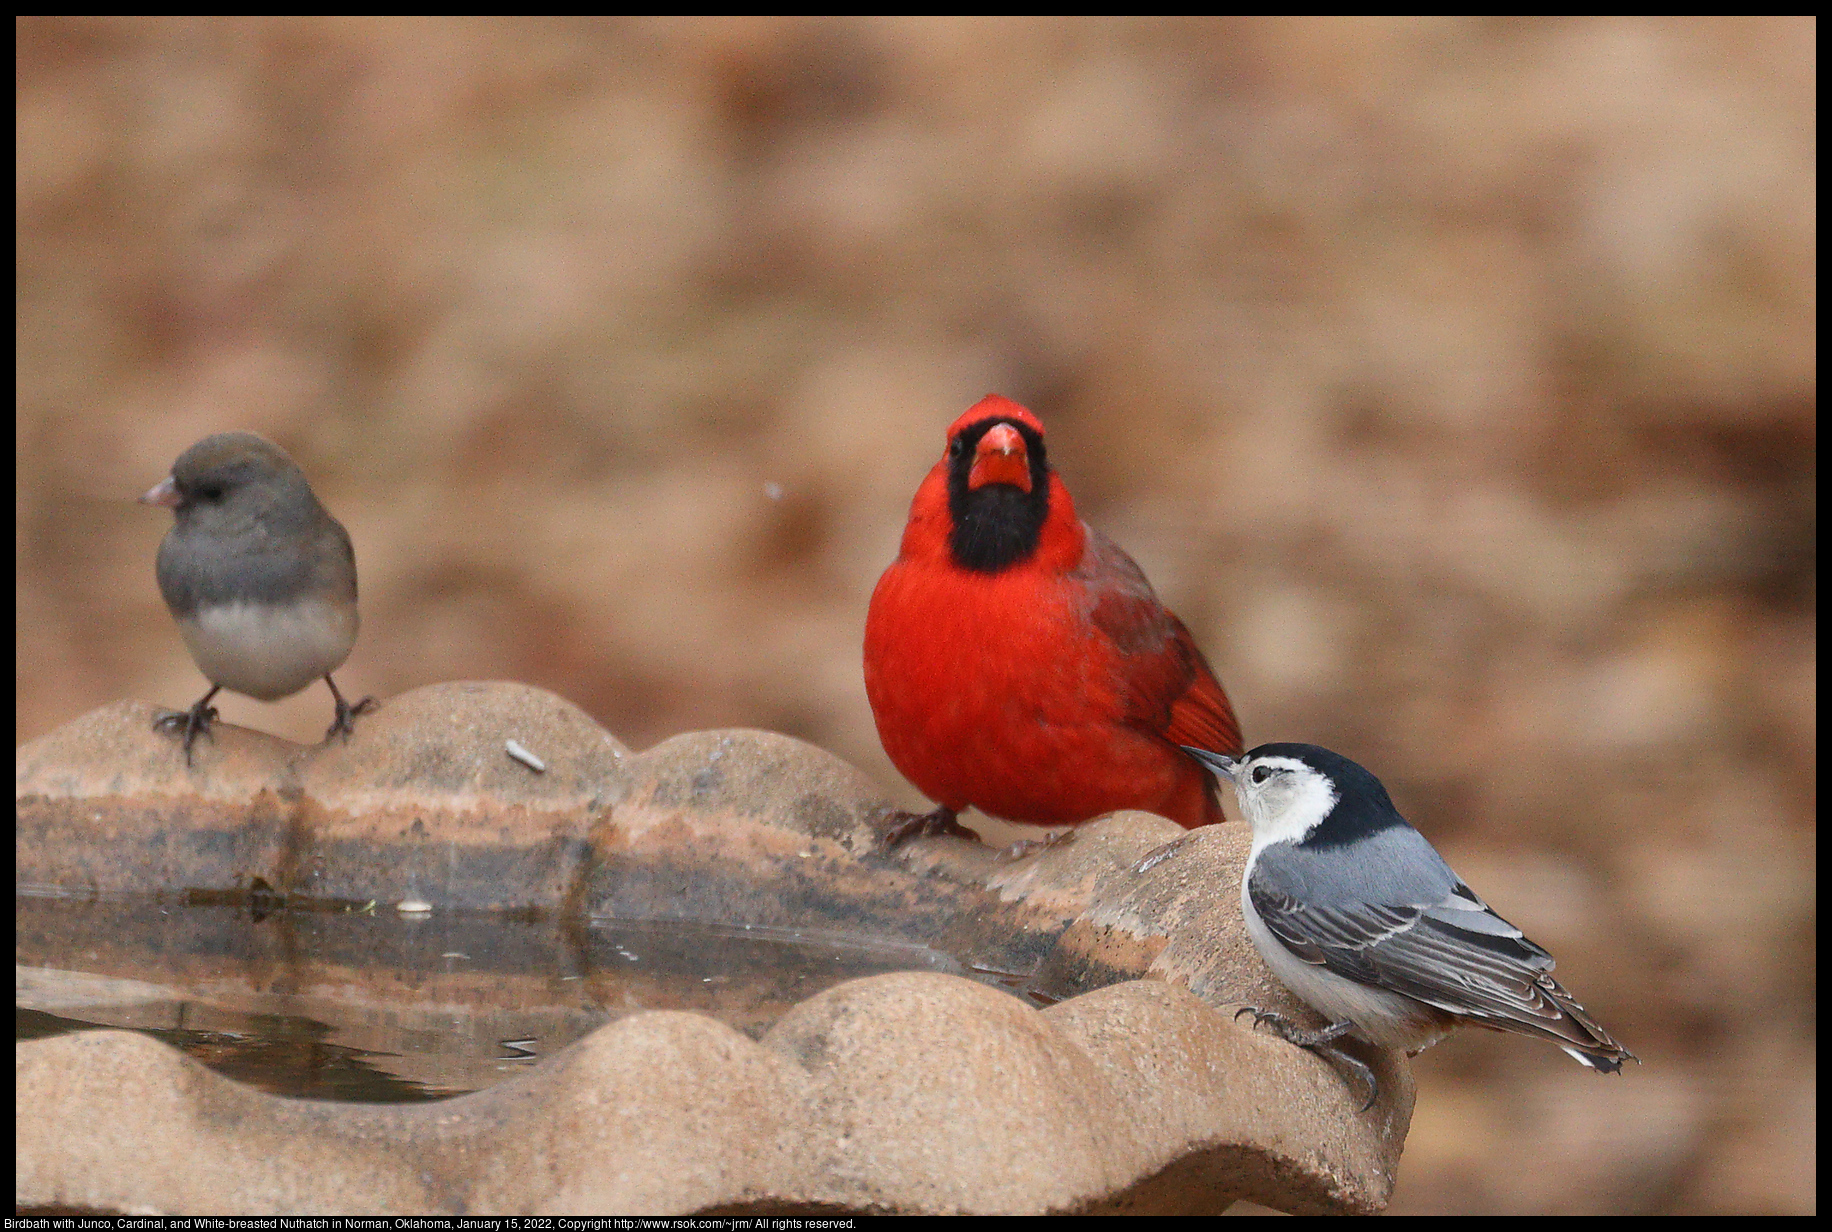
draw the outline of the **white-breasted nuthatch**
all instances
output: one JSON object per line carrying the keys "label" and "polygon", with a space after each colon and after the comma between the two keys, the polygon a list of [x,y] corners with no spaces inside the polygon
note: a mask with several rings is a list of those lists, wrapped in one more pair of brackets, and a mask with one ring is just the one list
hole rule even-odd
{"label": "white-breasted nuthatch", "polygon": [[1256,1018],[1299,1046],[1328,1053],[1365,1077],[1373,1104],[1375,1079],[1364,1064],[1329,1044],[1350,1032],[1381,1046],[1416,1052],[1438,1041],[1455,1025],[1475,1025],[1547,1039],[1589,1068],[1614,1073],[1631,1057],[1551,975],[1555,960],[1495,912],[1455,874],[1428,841],[1401,816],[1378,779],[1359,764],[1316,745],[1276,743],[1258,746],[1239,759],[1191,747],[1186,750],[1233,785],[1254,837],[1242,879],[1242,907],[1248,934],[1275,974],[1294,994],[1330,1020],[1323,1029],[1307,1033],[1280,1016],[1253,1009]]}

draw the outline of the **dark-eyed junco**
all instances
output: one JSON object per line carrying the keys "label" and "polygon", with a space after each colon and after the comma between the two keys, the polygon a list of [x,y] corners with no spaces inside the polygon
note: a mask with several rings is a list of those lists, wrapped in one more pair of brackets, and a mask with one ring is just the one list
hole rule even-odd
{"label": "dark-eyed junco", "polygon": [[301,470],[281,448],[250,432],[229,432],[208,436],[180,454],[167,478],[140,497],[141,502],[173,508],[176,522],[160,544],[157,559],[158,586],[193,658],[213,686],[189,711],[162,716],[158,725],[182,731],[187,765],[194,741],[218,716],[210,701],[222,687],[266,702],[297,693],[321,676],[333,693],[337,713],[326,737],[353,731],[353,718],[376,707],[368,696],[353,706],[345,701],[330,675],[349,655],[359,631],[354,553],[347,531],[319,503]]}

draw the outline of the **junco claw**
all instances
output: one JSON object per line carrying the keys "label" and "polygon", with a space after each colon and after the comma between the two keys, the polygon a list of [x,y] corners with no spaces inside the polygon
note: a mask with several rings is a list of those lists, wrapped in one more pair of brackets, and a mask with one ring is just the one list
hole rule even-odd
{"label": "junco claw", "polygon": [[192,746],[199,735],[209,736],[213,740],[211,726],[219,717],[219,712],[209,703],[221,686],[215,686],[187,711],[173,711],[163,715],[154,721],[154,729],[182,730],[182,741],[187,769],[192,765]]}
{"label": "junco claw", "polygon": [[333,693],[336,709],[333,723],[327,730],[324,740],[328,741],[341,733],[346,740],[354,733],[354,718],[370,713],[380,708],[379,700],[373,696],[365,696],[353,705],[347,702],[336,687],[329,673],[323,678]]}

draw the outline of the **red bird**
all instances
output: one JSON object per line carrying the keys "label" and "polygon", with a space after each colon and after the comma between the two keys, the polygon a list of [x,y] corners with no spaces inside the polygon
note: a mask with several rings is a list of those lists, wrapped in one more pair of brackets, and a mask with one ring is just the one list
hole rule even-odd
{"label": "red bird", "polygon": [[1159,601],[1137,564],[1116,544],[1078,520],[1070,494],[1046,460],[1043,425],[1026,407],[992,394],[965,412],[949,429],[946,450],[915,494],[898,557],[882,575],[870,603],[864,642],[864,680],[883,746],[900,772],[941,807],[891,831],[891,846],[916,833],[965,833],[955,817],[971,804],[990,816],[1039,825],[1073,824],[1120,808],[1146,809],[1191,828],[1223,821],[1212,777],[1179,744],[1238,756],[1244,748],[1230,701],[1184,625]]}

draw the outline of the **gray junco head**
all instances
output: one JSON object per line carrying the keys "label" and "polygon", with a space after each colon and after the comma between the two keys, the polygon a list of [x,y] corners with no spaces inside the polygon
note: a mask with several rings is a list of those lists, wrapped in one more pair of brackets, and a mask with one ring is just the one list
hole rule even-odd
{"label": "gray junco head", "polygon": [[354,553],[348,533],[318,502],[301,470],[281,448],[250,432],[229,432],[208,436],[180,454],[167,478],[140,497],[141,502],[173,508],[176,522],[160,544],[157,559],[158,586],[193,658],[213,687],[187,712],[163,716],[158,724],[182,732],[187,765],[194,741],[218,716],[209,702],[222,687],[266,702],[297,693],[322,676],[336,699],[336,717],[325,738],[352,732],[354,716],[375,708],[373,697],[348,705],[329,674],[347,659],[359,631]]}

